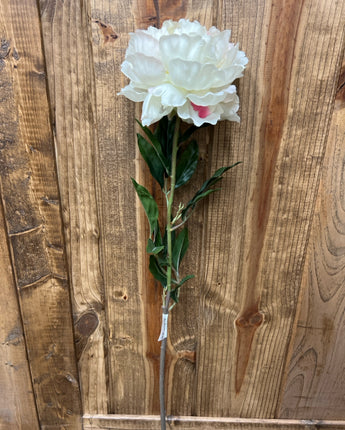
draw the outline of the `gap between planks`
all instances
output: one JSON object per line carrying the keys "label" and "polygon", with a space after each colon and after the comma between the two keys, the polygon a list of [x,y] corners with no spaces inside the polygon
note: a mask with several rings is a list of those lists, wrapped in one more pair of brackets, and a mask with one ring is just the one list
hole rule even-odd
{"label": "gap between planks", "polygon": [[[168,428],[176,428],[204,430],[223,429],[235,430],[239,429],[243,430],[266,429],[293,430],[306,429],[310,430],[325,429],[341,430],[345,428],[345,421],[323,420],[304,420],[282,419],[229,418],[215,417],[175,416],[170,416],[167,418]],[[128,430],[140,430],[149,429],[154,430],[160,428],[160,417],[155,415],[86,415],[83,416],[83,430],[101,429]]]}

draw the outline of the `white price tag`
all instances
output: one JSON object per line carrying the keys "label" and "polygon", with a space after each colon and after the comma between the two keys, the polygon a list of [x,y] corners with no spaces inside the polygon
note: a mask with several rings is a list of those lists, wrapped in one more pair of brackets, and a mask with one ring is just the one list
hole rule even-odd
{"label": "white price tag", "polygon": [[170,314],[163,314],[162,317],[162,322],[160,335],[158,341],[161,341],[167,338],[168,326],[168,315]]}

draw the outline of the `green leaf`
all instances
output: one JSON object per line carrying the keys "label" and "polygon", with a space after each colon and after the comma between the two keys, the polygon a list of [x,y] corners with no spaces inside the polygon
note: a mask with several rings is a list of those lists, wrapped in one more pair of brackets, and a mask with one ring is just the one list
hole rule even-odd
{"label": "green leaf", "polygon": [[149,139],[152,145],[152,147],[161,163],[163,167],[167,174],[168,176],[169,174],[170,168],[170,164],[167,159],[165,155],[163,153],[161,140],[153,133],[151,131],[147,126],[143,126],[137,119],[137,122],[140,126],[146,135]]}
{"label": "green leaf", "polygon": [[159,223],[157,220],[157,227],[155,233],[154,231],[154,236],[153,241],[155,246],[158,247],[163,246],[163,240],[161,234],[161,232],[159,227]]}
{"label": "green leaf", "polygon": [[184,283],[190,279],[194,278],[196,276],[192,275],[188,275],[182,279],[179,284],[178,287],[175,288],[180,288]]}
{"label": "green leaf", "polygon": [[147,247],[146,249],[147,253],[155,255],[160,253],[166,247],[162,246],[156,246],[154,242],[153,242],[151,238],[148,239]]}
{"label": "green leaf", "polygon": [[176,172],[176,182],[175,189],[187,183],[194,173],[196,169],[198,162],[199,151],[197,143],[193,140],[187,147],[180,157],[177,165]]}
{"label": "green leaf", "polygon": [[150,256],[149,265],[149,269],[152,274],[156,280],[157,280],[162,284],[163,288],[166,288],[167,284],[167,280],[166,276],[159,265],[154,255],[152,255]]}
{"label": "green leaf", "polygon": [[152,175],[156,180],[159,184],[162,189],[164,186],[164,180],[165,168],[157,154],[154,148],[144,137],[137,133],[138,145],[139,149],[142,156],[149,168]]}
{"label": "green leaf", "polygon": [[186,227],[179,233],[179,234],[175,240],[172,252],[172,259],[173,265],[177,272],[179,271],[179,266],[188,248],[189,244],[188,235],[188,231]]}
{"label": "green leaf", "polygon": [[179,137],[179,143],[182,143],[186,141],[191,137],[194,132],[202,128],[204,128],[209,126],[212,125],[208,123],[204,123],[199,127],[192,125]]}
{"label": "green leaf", "polygon": [[202,193],[197,195],[198,196],[194,196],[193,201],[193,209],[197,202],[206,197],[210,194],[214,192],[219,191],[222,189],[220,188],[214,188],[216,189],[211,189],[206,191]]}
{"label": "green leaf", "polygon": [[136,191],[139,198],[143,206],[149,222],[150,226],[150,236],[157,232],[158,226],[158,218],[159,214],[158,207],[154,199],[147,189],[141,185],[136,182],[133,178],[131,178]]}
{"label": "green leaf", "polygon": [[191,125],[179,138],[179,143],[182,143],[188,140],[197,129],[198,131],[198,127],[194,125]]}
{"label": "green leaf", "polygon": [[177,304],[179,300],[179,290],[182,285],[187,281],[190,279],[194,278],[194,275],[189,275],[185,277],[181,280],[181,281],[171,292],[171,297]]}
{"label": "green leaf", "polygon": [[208,189],[213,186],[223,178],[223,174],[228,170],[232,168],[241,163],[242,162],[237,162],[230,166],[224,167],[219,169],[206,181],[204,183],[198,191],[190,201],[186,205],[182,212],[182,220],[186,220],[190,212],[194,210],[197,202],[206,197],[210,194],[214,192],[219,190],[221,188],[213,189]]}
{"label": "green leaf", "polygon": [[154,133],[154,137],[160,142],[161,148],[164,156],[167,161],[169,174],[168,172],[169,177],[171,172],[171,157],[172,151],[174,130],[175,128],[176,117],[174,115],[170,120],[167,116],[163,116],[160,120],[156,128]]}
{"label": "green leaf", "polygon": [[177,303],[179,302],[179,289],[177,288],[173,290],[172,290],[170,294],[170,298]]}

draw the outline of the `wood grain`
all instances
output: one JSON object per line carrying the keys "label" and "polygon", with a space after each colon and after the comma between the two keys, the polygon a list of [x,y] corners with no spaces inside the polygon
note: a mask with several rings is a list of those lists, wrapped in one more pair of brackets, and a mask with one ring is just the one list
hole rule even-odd
{"label": "wood grain", "polygon": [[[140,118],[140,106],[116,95],[127,82],[120,70],[131,31],[183,17],[232,31],[231,40],[240,44],[250,61],[244,77],[237,84],[241,102],[241,124],[223,123],[197,132],[201,158],[198,172],[186,189],[175,196],[184,201],[218,168],[240,160],[244,163],[226,174],[221,191],[200,206],[189,224],[191,245],[183,265],[184,274],[195,273],[197,277],[182,290],[180,303],[170,317],[167,374],[169,428],[198,429],[345,429],[344,400],[344,269],[344,87],[344,64],[337,85],[344,49],[345,1],[315,0],[227,0],[121,1],[101,0],[74,2],[70,0],[0,1],[0,121],[0,184],[2,211],[0,215],[0,309],[10,314],[0,325],[1,391],[8,395],[0,400],[0,428],[76,428],[95,429],[159,429],[158,406],[158,375],[161,290],[148,271],[145,247],[148,231],[147,220],[131,186],[131,175],[147,187],[163,206],[161,196],[136,147],[136,118]],[[81,421],[81,395],[85,414]],[[76,357],[80,375],[80,394]]]}
{"label": "wood grain", "polygon": [[7,90],[12,82],[13,97],[5,101],[4,110],[13,109],[6,133],[1,141],[0,186],[6,224],[7,239],[10,246],[13,269],[20,306],[33,386],[41,429],[65,426],[77,429],[81,428],[80,396],[73,340],[69,287],[66,268],[59,200],[47,95],[45,66],[41,42],[40,23],[36,1],[1,1],[0,18],[3,41],[8,41],[8,55],[2,62],[1,84]]}
{"label": "wood grain", "polygon": [[344,266],[345,262],[345,217],[344,180],[345,152],[344,148],[345,130],[345,106],[344,87],[345,64],[344,62],[338,85],[335,107],[332,117],[324,164],[313,223],[308,255],[303,276],[302,287],[305,292],[300,308],[296,329],[296,336],[291,353],[285,389],[282,393],[282,402],[278,414],[282,417],[303,417],[345,419],[344,397],[345,398],[344,330],[345,318]]}
{"label": "wood grain", "polygon": [[[223,2],[224,26],[233,29],[233,39],[238,40],[250,59],[247,72],[239,84],[242,107],[241,126],[220,126],[218,135],[213,144],[209,165],[213,168],[237,159],[244,162],[224,183],[224,200],[209,209],[205,237],[204,282],[200,305],[200,328],[197,353],[197,379],[195,413],[200,415],[274,418],[285,360],[293,325],[320,170],[326,143],[343,43],[344,3],[340,2],[329,8],[329,1],[241,2]],[[215,196],[211,199],[212,205],[219,197]],[[325,52],[332,53],[326,60]]]}
{"label": "wood grain", "polygon": [[74,327],[84,413],[107,413],[106,354],[106,343],[103,282],[100,259],[100,231],[97,195],[98,182],[97,171],[98,154],[95,109],[95,90],[91,44],[91,29],[86,2],[41,0],[40,5],[43,41],[47,67],[50,103],[53,117],[58,176],[65,233],[69,272],[73,294],[73,303]]}
{"label": "wood grain", "polygon": [[[221,418],[173,416],[167,418],[167,429],[179,428],[185,430],[189,429],[202,430],[213,430],[217,429],[240,430],[272,429],[277,430],[297,430],[301,429],[308,430],[326,429],[341,430],[345,429],[345,421],[339,421],[294,420],[260,419]],[[160,428],[159,416],[109,416],[84,416],[84,430],[100,429],[105,430],[111,429],[122,430],[142,430],[146,429],[159,430]]]}
{"label": "wood grain", "polygon": [[[93,0],[91,4],[92,42],[96,89],[96,99],[99,146],[98,160],[101,189],[98,198],[100,206],[102,233],[101,237],[102,251],[102,268],[105,287],[108,342],[107,348],[108,358],[107,372],[109,412],[146,413],[150,410],[148,394],[152,387],[152,374],[149,364],[150,358],[145,357],[146,328],[143,305],[144,286],[139,281],[141,274],[138,265],[138,253],[143,242],[138,241],[140,220],[137,216],[136,200],[130,177],[136,177],[137,156],[135,146],[135,118],[134,105],[129,105],[124,98],[116,96],[125,82],[120,70],[128,40],[128,32],[134,30],[133,3]],[[115,33],[118,37],[108,39],[104,37],[105,28]]]}
{"label": "wood grain", "polygon": [[[6,318],[1,318],[0,323],[0,428],[9,430],[24,429],[39,430],[39,424],[33,392],[28,360],[26,354],[26,348],[16,290],[11,264],[11,260],[5,233],[5,225],[1,206],[0,217],[0,280],[1,284],[0,293],[0,309],[1,315],[6,315]],[[4,113],[0,107],[0,119],[4,120]],[[3,134],[0,139],[0,142],[4,142]],[[9,109],[8,115],[12,116],[12,111]],[[9,119],[7,115],[7,125]],[[2,92],[3,97],[6,93]],[[2,90],[4,82],[2,81]]]}

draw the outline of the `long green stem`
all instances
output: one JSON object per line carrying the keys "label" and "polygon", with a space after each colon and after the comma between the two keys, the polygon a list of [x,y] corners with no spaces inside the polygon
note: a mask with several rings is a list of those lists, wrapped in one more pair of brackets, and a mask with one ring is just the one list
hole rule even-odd
{"label": "long green stem", "polygon": [[[178,146],[178,142],[180,122],[180,119],[177,115],[175,126],[173,140],[171,163],[170,189],[167,201],[167,257],[168,261],[167,270],[167,286],[166,288],[167,292],[163,306],[162,313],[162,320],[164,314],[168,315],[169,311],[169,305],[172,282],[172,211],[176,180],[176,166]],[[160,390],[159,388],[160,396],[160,406],[161,430],[166,430],[165,396],[165,362],[167,339],[163,339],[161,344],[160,367]]]}
{"label": "long green stem", "polygon": [[176,166],[178,146],[178,142],[180,122],[180,119],[177,115],[176,120],[174,133],[173,140],[172,155],[171,160],[171,175],[170,190],[169,197],[167,203],[167,246],[168,256],[167,279],[167,290],[171,292],[172,268],[172,227],[171,223],[172,219],[172,210],[175,190],[176,178]]}

